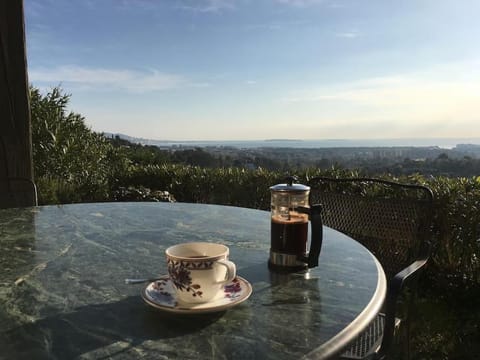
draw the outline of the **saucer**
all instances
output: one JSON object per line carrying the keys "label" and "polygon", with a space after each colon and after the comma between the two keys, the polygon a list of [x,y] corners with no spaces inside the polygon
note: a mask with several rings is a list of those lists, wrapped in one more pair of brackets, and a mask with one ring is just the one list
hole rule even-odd
{"label": "saucer", "polygon": [[252,287],[250,283],[243,278],[238,276],[230,282],[224,285],[218,295],[211,301],[204,303],[181,303],[177,301],[173,283],[167,275],[164,279],[158,280],[149,284],[141,293],[143,300],[149,305],[163,311],[175,313],[190,314],[195,314],[224,311],[243,302],[248,299],[252,292]]}

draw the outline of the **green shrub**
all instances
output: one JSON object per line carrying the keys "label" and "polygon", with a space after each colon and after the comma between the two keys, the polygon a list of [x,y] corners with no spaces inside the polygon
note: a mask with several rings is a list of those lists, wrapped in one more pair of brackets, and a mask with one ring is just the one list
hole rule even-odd
{"label": "green shrub", "polygon": [[436,177],[428,180],[427,184],[435,194],[435,218],[434,222],[435,238],[434,247],[432,256],[433,270],[437,275],[437,286],[444,287],[456,286],[463,288],[480,284],[480,177],[470,178],[454,178]]}
{"label": "green shrub", "polygon": [[105,137],[90,130],[84,123],[84,118],[80,115],[66,110],[70,97],[62,93],[61,89],[55,88],[43,96],[38,89],[30,87],[30,99],[32,127],[33,158],[35,179],[38,187],[40,204],[45,204],[61,202],[100,201],[109,198],[112,186],[129,164],[128,158],[122,156],[120,149],[114,149]]}
{"label": "green shrub", "polygon": [[185,202],[211,203],[263,209],[269,209],[270,196],[267,184],[272,184],[279,175],[262,169],[254,170],[248,170],[236,168],[221,168],[209,169],[198,167],[170,164],[133,167],[129,175],[125,180],[123,185],[142,186],[157,190],[165,190],[172,194],[178,201]]}

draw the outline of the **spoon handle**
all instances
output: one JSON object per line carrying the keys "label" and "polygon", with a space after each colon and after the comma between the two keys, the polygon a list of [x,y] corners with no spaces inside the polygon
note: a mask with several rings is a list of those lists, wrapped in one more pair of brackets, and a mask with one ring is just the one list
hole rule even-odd
{"label": "spoon handle", "polygon": [[159,280],[165,279],[167,277],[160,277],[158,278],[154,278],[136,279],[131,279],[129,278],[125,279],[125,284],[140,284],[149,282],[153,282]]}

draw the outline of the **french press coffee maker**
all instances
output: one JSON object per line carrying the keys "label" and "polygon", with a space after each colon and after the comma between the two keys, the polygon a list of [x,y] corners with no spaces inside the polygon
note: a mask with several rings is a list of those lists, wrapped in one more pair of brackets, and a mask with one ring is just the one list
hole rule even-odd
{"label": "french press coffee maker", "polygon": [[[289,271],[297,271],[318,266],[318,260],[321,248],[323,235],[322,228],[321,212],[322,208],[321,205],[314,205],[310,206],[309,199],[310,187],[300,184],[293,183],[296,179],[293,177],[288,177],[286,183],[278,184],[270,187],[271,193],[271,244],[270,255],[268,264],[272,270]],[[311,233],[310,251],[307,253],[308,226],[309,219],[311,222]]]}

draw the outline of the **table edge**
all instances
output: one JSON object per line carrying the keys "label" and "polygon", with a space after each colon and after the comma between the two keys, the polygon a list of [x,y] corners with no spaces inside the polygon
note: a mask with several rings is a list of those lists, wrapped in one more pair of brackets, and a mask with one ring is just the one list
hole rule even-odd
{"label": "table edge", "polygon": [[376,265],[379,276],[378,276],[376,289],[370,301],[358,316],[346,327],[336,335],[316,349],[311,351],[302,358],[306,359],[323,359],[335,356],[345,349],[349,343],[353,340],[363,331],[379,312],[384,302],[386,296],[387,284],[385,273],[381,265],[374,255],[370,253],[373,258]]}

